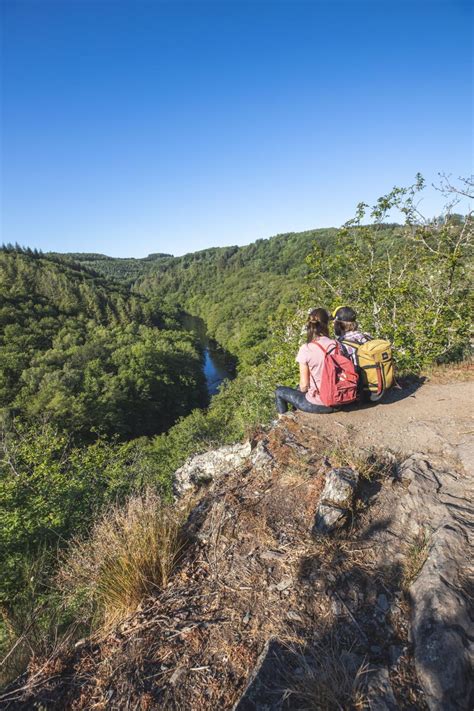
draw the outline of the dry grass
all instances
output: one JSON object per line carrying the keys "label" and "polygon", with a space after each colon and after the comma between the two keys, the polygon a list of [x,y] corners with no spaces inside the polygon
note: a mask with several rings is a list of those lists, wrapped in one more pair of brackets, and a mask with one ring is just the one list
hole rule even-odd
{"label": "dry grass", "polygon": [[358,448],[346,443],[344,445],[338,444],[326,450],[325,454],[327,459],[332,467],[349,467],[357,471],[362,479],[370,481],[380,478],[385,478],[393,474],[393,471],[398,461],[398,457],[386,451],[378,450],[372,447],[365,449]]}
{"label": "dry grass", "polygon": [[406,553],[403,564],[403,571],[402,588],[407,591],[420,572],[428,557],[429,551],[429,544],[430,540],[426,530],[422,529],[409,547]]}
{"label": "dry grass", "polygon": [[460,382],[474,380],[474,359],[469,359],[461,362],[433,366],[422,373],[431,381],[438,383]]}
{"label": "dry grass", "polygon": [[292,677],[287,690],[287,697],[292,697],[296,703],[291,706],[304,711],[339,711],[350,708],[355,711],[366,709],[366,697],[363,690],[365,683],[368,667],[365,662],[353,665],[348,662],[349,655],[341,649],[339,641],[335,635],[330,635],[324,644],[318,643],[303,650],[294,647],[290,648],[299,674]]}
{"label": "dry grass", "polygon": [[74,540],[63,560],[57,579],[58,586],[71,606],[82,608],[100,628],[108,628],[135,610],[145,596],[167,585],[183,546],[181,531],[183,516],[162,503],[161,499],[151,490],[130,498],[125,505],[112,507],[102,515],[93,528],[89,539]]}

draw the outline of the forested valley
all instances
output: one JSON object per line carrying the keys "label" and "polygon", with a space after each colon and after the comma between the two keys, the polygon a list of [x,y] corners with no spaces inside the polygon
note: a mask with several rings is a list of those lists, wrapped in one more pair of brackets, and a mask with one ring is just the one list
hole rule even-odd
{"label": "forested valley", "polygon": [[[396,188],[371,207],[360,204],[355,218],[339,229],[323,229],[279,235],[244,247],[213,248],[179,257],[158,253],[143,259],[116,259],[97,254],[48,254],[8,244],[0,250],[0,400],[2,432],[0,470],[0,556],[3,574],[0,583],[0,657],[14,649],[1,679],[6,682],[24,668],[30,656],[73,625],[76,637],[94,629],[98,612],[79,584],[72,598],[65,595],[57,576],[72,541],[85,540],[98,517],[111,506],[121,506],[133,492],[152,491],[163,502],[172,502],[172,475],[190,455],[247,437],[274,418],[273,391],[277,384],[295,385],[294,359],[308,308],[322,305],[330,310],[350,302],[359,313],[362,329],[391,340],[400,373],[418,374],[436,364],[462,360],[470,353],[470,285],[472,277],[472,218],[452,212],[452,204],[441,217],[422,221],[416,209],[416,196],[425,187],[420,176],[411,188]],[[224,384],[209,402],[203,370],[203,349],[193,334],[183,327],[183,314],[201,316],[211,337],[238,359],[237,378]],[[449,197],[472,192],[472,184],[465,180],[460,187],[444,186]],[[390,221],[391,209],[397,208],[405,220],[402,225]]]}

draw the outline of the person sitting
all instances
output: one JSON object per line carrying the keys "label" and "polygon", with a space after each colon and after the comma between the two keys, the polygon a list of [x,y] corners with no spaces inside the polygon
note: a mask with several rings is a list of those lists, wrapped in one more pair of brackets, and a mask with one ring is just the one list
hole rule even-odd
{"label": "person sitting", "polygon": [[334,327],[334,332],[337,339],[340,342],[343,353],[353,361],[354,365],[358,366],[357,357],[357,348],[351,346],[351,342],[355,343],[360,345],[372,340],[372,336],[359,330],[357,320],[357,313],[350,307],[344,306],[339,308],[333,313]]}
{"label": "person sitting", "polygon": [[329,337],[329,314],[324,308],[316,308],[310,311],[306,325],[306,331],[307,343],[301,346],[296,357],[300,370],[299,389],[282,386],[277,387],[275,394],[276,404],[279,417],[287,412],[289,405],[308,413],[331,413],[334,409],[323,405],[318,393],[321,379],[325,356],[324,351],[315,344],[319,343],[324,349],[337,345],[335,340]]}
{"label": "person sitting", "polygon": [[356,312],[350,307],[344,306],[337,308],[333,315],[335,336],[341,345],[342,353],[350,358],[354,364],[359,376],[359,401],[364,402],[377,402],[381,400],[389,389],[394,386],[400,388],[396,380],[391,343],[383,338],[378,337],[374,338],[369,334],[358,329]]}

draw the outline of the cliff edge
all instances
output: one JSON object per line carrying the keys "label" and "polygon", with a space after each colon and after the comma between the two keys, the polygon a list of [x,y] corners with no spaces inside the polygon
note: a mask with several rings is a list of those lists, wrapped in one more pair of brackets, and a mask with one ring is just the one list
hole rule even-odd
{"label": "cliff edge", "polygon": [[290,413],[246,443],[192,458],[176,475],[176,496],[192,503],[185,528],[187,545],[169,586],[143,602],[137,612],[104,637],[85,640],[44,660],[34,660],[27,674],[0,697],[1,709],[143,709],[265,711],[292,709],[427,709],[441,711],[472,708],[474,701],[472,677],[472,542],[474,473],[472,409],[474,382],[413,384],[393,393],[379,405],[321,416]]}

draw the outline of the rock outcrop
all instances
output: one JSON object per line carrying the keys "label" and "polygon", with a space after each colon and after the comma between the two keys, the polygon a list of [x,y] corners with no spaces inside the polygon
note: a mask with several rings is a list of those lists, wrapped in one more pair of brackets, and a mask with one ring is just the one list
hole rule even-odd
{"label": "rock outcrop", "polygon": [[[387,542],[393,556],[423,556],[419,563],[420,569],[409,588],[412,611],[412,633],[416,671],[426,696],[426,701],[431,711],[448,711],[472,707],[474,703],[474,633],[472,601],[473,578],[472,535],[474,523],[474,490],[471,479],[462,470],[434,468],[424,455],[413,455],[402,464],[399,473],[404,493],[398,498],[394,512],[391,533],[396,535],[399,543]],[[401,545],[402,541],[408,541],[408,547]]]}
{"label": "rock outcrop", "polygon": [[[473,477],[453,460],[440,463],[420,454],[407,457],[398,467],[393,453],[354,451],[354,465],[342,466],[331,454],[331,441],[305,425],[305,421],[288,417],[250,443],[224,448],[192,458],[176,473],[175,494],[180,497],[191,491],[199,499],[187,521],[188,546],[169,585],[142,604],[139,610],[102,640],[90,640],[35,669],[0,699],[0,707],[10,709],[46,708],[50,711],[89,708],[162,710],[285,711],[309,707],[325,709],[363,707],[376,711],[415,709],[435,711],[467,711],[473,704],[470,649],[472,628],[469,588]],[[313,535],[316,528],[332,535]],[[358,466],[364,456],[371,466]]]}
{"label": "rock outcrop", "polygon": [[348,467],[338,467],[328,471],[325,476],[325,484],[317,511],[315,523],[315,532],[329,533],[344,525],[352,511],[359,477],[358,472]]}
{"label": "rock outcrop", "polygon": [[204,484],[208,484],[218,477],[238,469],[244,464],[249,457],[251,452],[250,442],[229,445],[195,456],[190,459],[175,473],[173,486],[175,497],[181,497],[191,490]]}

